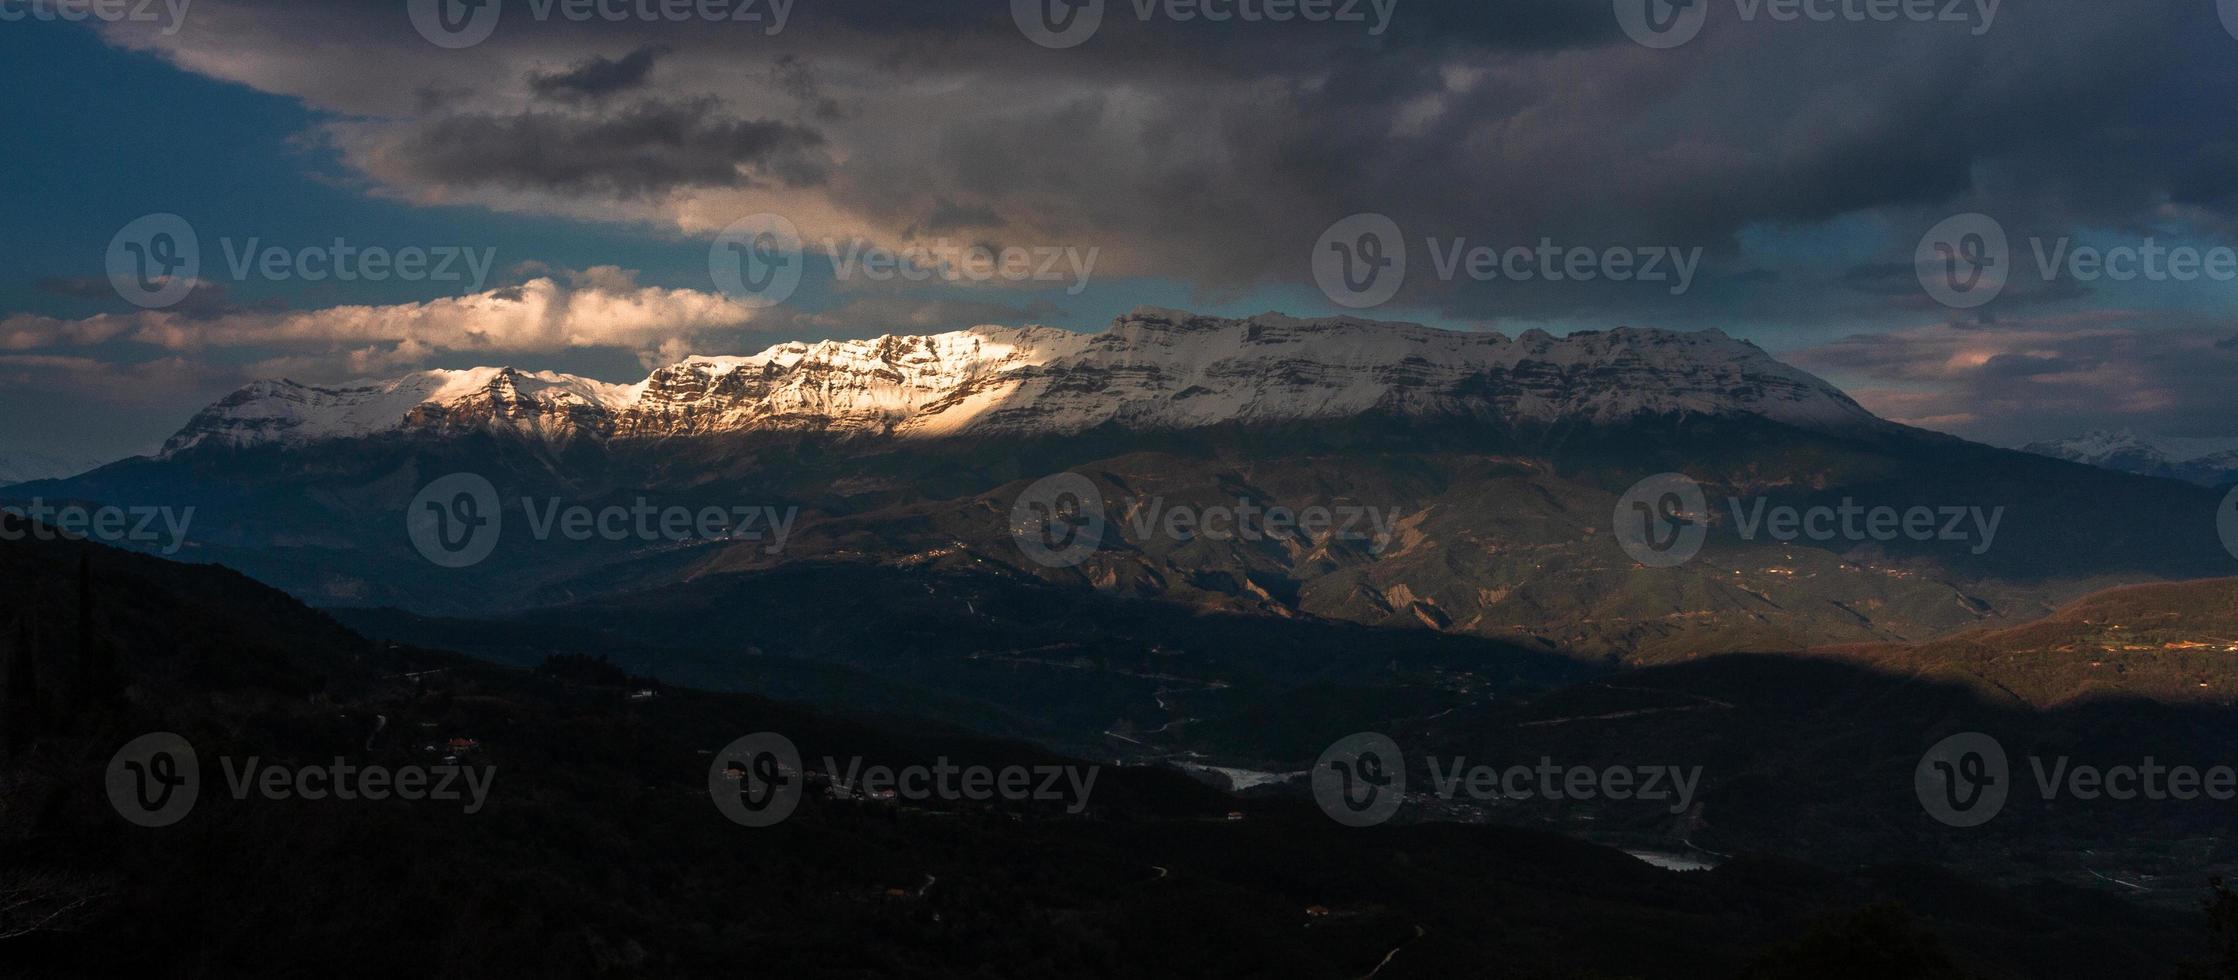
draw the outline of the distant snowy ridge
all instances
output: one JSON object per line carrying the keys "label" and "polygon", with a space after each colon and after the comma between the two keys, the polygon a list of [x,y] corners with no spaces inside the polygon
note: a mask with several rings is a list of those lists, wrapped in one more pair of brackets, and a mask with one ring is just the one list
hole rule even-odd
{"label": "distant snowy ridge", "polygon": [[2098,430],[2076,438],[2032,443],[2021,448],[2025,451],[2123,472],[2185,480],[2206,485],[2221,485],[2238,481],[2238,438],[2192,438],[2145,435],[2126,428],[2117,430]]}
{"label": "distant snowy ridge", "polygon": [[391,380],[325,387],[283,381],[257,381],[202,411],[165,444],[165,455],[200,446],[289,446],[399,432],[449,433],[496,428],[543,440],[656,438],[758,431],[797,431],[921,438],[955,435],[1068,434],[1107,424],[1141,430],[1186,429],[1218,424],[1341,418],[1379,411],[1407,415],[1486,414],[1519,422],[1615,423],[1643,415],[1754,415],[1821,431],[1884,424],[1827,383],[1717,330],[1689,333],[1636,329],[1554,336],[1535,330],[1517,338],[1344,318],[1306,320],[1271,314],[1231,320],[1145,307],[1120,318],[1103,334],[1081,334],[1052,328],[985,326],[945,334],[779,344],[752,356],[690,357],[631,386],[507,368],[423,371]]}

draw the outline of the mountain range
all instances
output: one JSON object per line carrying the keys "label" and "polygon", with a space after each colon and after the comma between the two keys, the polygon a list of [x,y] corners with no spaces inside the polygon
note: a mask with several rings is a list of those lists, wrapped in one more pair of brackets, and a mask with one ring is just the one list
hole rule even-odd
{"label": "mountain range", "polygon": [[[344,386],[253,383],[195,415],[157,454],[4,495],[196,509],[184,559],[228,564],[324,607],[386,607],[445,617],[504,615],[660,594],[720,596],[683,587],[805,564],[854,564],[924,576],[984,574],[1203,611],[1461,634],[1572,656],[1654,662],[1722,651],[1795,650],[1832,643],[1904,643],[2031,620],[2108,585],[2229,575],[2238,562],[2216,536],[2217,497],[2203,490],[1970,443],[1878,419],[1830,384],[1727,335],[1637,329],[1512,337],[1352,319],[1218,318],[1143,308],[1090,335],[1032,326],[775,346],[750,357],[691,357],[632,385],[502,368],[428,372]],[[416,495],[459,472],[487,479],[510,514],[488,559],[457,568],[432,566],[406,530]],[[1612,520],[1625,493],[1647,477],[1682,472],[1704,491],[1700,555],[1675,567],[1647,567],[1622,548]],[[1101,540],[1078,561],[1054,566],[1024,552],[1013,517],[1039,480],[1066,472],[1093,489],[1108,517]],[[1995,514],[1994,540],[1776,534],[1751,514],[1845,508]],[[637,507],[767,513],[783,537],[562,535],[537,518],[562,506],[597,513]],[[1306,534],[1268,533],[1264,515],[1319,510],[1368,518]],[[1175,512],[1243,514],[1242,534],[1179,533],[1163,520]]]}
{"label": "mountain range", "polygon": [[[1772,862],[1939,862],[1983,883],[1909,882],[1904,893],[1968,912],[2030,895],[2023,939],[1989,941],[2081,975],[2112,975],[2164,948],[2165,929],[2135,922],[2106,931],[2153,939],[2095,954],[2044,943],[2047,895],[2087,921],[2117,914],[2108,890],[2188,909],[2200,876],[2237,868],[2213,800],[2172,809],[2017,800],[1993,834],[1954,832],[1920,811],[1911,770],[1925,747],[1959,731],[1988,731],[2032,757],[2219,759],[2238,676],[2219,662],[2238,644],[2238,563],[2218,535],[2219,490],[1967,442],[1876,418],[1831,385],[1724,334],[1636,330],[1506,338],[1352,319],[1217,318],[1141,309],[1094,336],[1030,327],[775,347],[750,357],[691,357],[631,386],[495,367],[332,386],[263,381],[196,414],[159,454],[0,491],[0,497],[193,510],[182,560],[242,574],[96,551],[96,586],[146,696],[200,684],[211,705],[183,728],[220,745],[245,711],[275,732],[319,729],[318,745],[366,744],[362,721],[476,732],[548,807],[595,798],[616,827],[652,800],[682,867],[700,862],[701,787],[674,784],[745,717],[773,730],[894,732],[899,755],[937,757],[955,739],[1105,762],[1143,788],[1083,823],[1087,843],[1139,812],[1156,838],[1214,833],[1238,813],[1252,840],[1312,836],[1271,863],[1291,873],[1331,847],[1296,775],[1345,732],[1386,732],[1410,750],[1410,785],[1429,785],[1435,756],[1520,764],[1553,757],[1601,769],[1650,759],[1703,767],[1702,795],[1684,812],[1612,799],[1451,805],[1414,792],[1404,833],[1469,839],[1495,822],[1729,862],[1699,881],[1762,884]],[[852,872],[805,860],[786,906],[936,879],[950,888],[1022,851],[969,816],[946,815],[970,861]],[[448,566],[420,548],[412,522],[430,490],[461,474],[488,481],[504,518],[486,558]],[[782,537],[561,534],[548,506],[595,514],[746,507],[784,516]],[[1869,511],[1996,514],[1994,538],[1780,535],[1770,514]],[[1077,561],[1038,559],[1019,532],[1020,507],[1058,475],[1105,519]],[[1704,499],[1658,515],[1703,533],[1691,560],[1651,562],[1625,545],[1637,489],[1682,473]],[[60,569],[87,567],[76,543],[0,539],[0,575],[18,563],[52,635],[74,635]],[[1114,873],[1123,893],[1185,880],[1232,845],[1223,836],[1180,859],[1145,858]],[[886,824],[843,809],[802,819],[842,854]],[[1625,894],[1678,895],[1620,853],[1587,850]],[[1358,535],[1276,526],[1267,514],[1372,511]],[[537,808],[490,839],[579,843]],[[1162,517],[1227,509],[1247,535],[1181,533]],[[1805,883],[1752,894],[1815,894],[1835,879],[1796,869]],[[283,701],[240,694],[274,684],[320,700]],[[1580,879],[1566,858],[1547,889],[1573,895]],[[1338,908],[1412,909],[1406,901],[1337,899]],[[472,848],[495,867],[514,863],[496,843]],[[1328,902],[1320,881],[1280,903]],[[1356,977],[1391,947],[1365,942]],[[1532,908],[1549,900],[1531,891],[1496,907]],[[1412,913],[1366,915],[1411,932]],[[580,905],[604,920],[632,905]]]}
{"label": "mountain range", "polygon": [[2024,451],[2124,472],[2184,480],[2208,486],[2223,486],[2238,482],[2238,440],[2171,437],[2140,434],[2131,429],[2095,430],[2081,437],[2032,443],[2023,447]]}
{"label": "mountain range", "polygon": [[500,431],[550,443],[782,432],[925,439],[959,436],[1073,435],[1102,425],[1137,431],[1350,418],[1373,412],[1405,416],[1471,416],[1514,424],[1619,423],[1644,415],[1752,415],[1823,431],[1871,426],[1876,419],[1833,387],[1721,332],[1684,333],[1627,329],[1556,337],[1536,330],[1516,338],[1345,318],[1302,321],[1277,314],[1221,320],[1144,307],[1099,334],[992,326],[936,335],[780,344],[748,357],[690,357],[630,386],[562,374],[498,368],[424,371],[380,382],[318,387],[279,379],[248,385],[200,413],[164,445],[165,456],[200,447],[304,446],[325,441],[414,432]]}

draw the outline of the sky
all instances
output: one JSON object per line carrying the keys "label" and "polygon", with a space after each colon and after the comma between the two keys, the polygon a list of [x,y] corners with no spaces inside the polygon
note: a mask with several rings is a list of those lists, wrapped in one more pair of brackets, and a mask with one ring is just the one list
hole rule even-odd
{"label": "sky", "polygon": [[2005,446],[2120,426],[2168,436],[2238,437],[2238,104],[2238,0],[1934,0],[1015,0],[391,0],[308,4],[283,0],[0,0],[0,56],[18,97],[0,102],[8,206],[0,209],[0,448],[95,460],[151,451],[197,409],[260,377],[323,383],[497,363],[630,382],[687,354],[749,353],[777,342],[1037,323],[1090,332],[1142,304],[1221,314],[1353,315],[1480,331],[1719,328],[1825,377],[1883,416]]}

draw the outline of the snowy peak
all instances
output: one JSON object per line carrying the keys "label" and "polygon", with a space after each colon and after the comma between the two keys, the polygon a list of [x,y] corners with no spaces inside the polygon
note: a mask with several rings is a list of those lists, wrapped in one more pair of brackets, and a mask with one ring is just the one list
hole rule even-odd
{"label": "snowy peak", "polygon": [[370,436],[416,426],[439,427],[467,417],[481,417],[526,431],[536,431],[570,418],[594,418],[603,414],[610,403],[627,397],[628,387],[550,372],[527,373],[508,368],[478,368],[463,370],[427,370],[388,380],[335,387],[312,386],[285,379],[253,382],[202,411],[164,445],[163,456],[202,444],[239,448],[265,444],[294,445]]}
{"label": "snowy peak", "polygon": [[2238,482],[2238,438],[2193,438],[2147,435],[2125,428],[2116,430],[2095,430],[2077,438],[2034,443],[2022,447],[2024,451],[2127,473],[2173,478],[2211,486]]}
{"label": "snowy peak", "polygon": [[1307,320],[1272,313],[1235,320],[1146,307],[1119,318],[1105,333],[1081,334],[1052,328],[985,326],[945,334],[779,344],[749,356],[694,356],[659,370],[634,386],[504,368],[418,372],[395,379],[326,388],[276,380],[251,384],[200,413],[165,446],[166,455],[197,446],[291,446],[389,433],[500,430],[550,442],[784,431],[917,438],[970,434],[1070,434],[1106,424],[1145,430],[1356,416],[1370,412],[1610,425],[1643,415],[1755,415],[1822,431],[1883,424],[1835,388],[1719,331],[1684,333],[1630,328],[1557,337],[1536,330],[1514,338],[1344,317]]}

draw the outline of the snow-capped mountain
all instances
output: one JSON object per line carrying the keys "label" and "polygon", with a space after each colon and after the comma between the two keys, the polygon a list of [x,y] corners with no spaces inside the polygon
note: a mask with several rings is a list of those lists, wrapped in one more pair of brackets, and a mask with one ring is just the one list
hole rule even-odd
{"label": "snow-capped mountain", "polygon": [[2076,438],[2034,443],[2022,447],[2024,451],[2123,472],[2179,479],[2211,486],[2238,482],[2238,439],[2207,439],[2144,435],[2127,428],[2116,430],[2098,430]]}
{"label": "snow-capped mountain", "polygon": [[1615,423],[1643,415],[1757,415],[1822,432],[1882,423],[1832,386],[1718,330],[1690,333],[1632,329],[1554,336],[1535,330],[1516,338],[1345,318],[1306,320],[1271,314],[1228,320],[1146,307],[1120,318],[1103,334],[1080,334],[1052,328],[987,326],[937,335],[778,344],[752,356],[691,357],[632,385],[502,368],[425,371],[390,380],[327,388],[276,380],[251,384],[201,412],[165,445],[166,456],[197,446],[299,445],[386,433],[497,428],[551,441],[786,431],[921,438],[957,435],[1068,434],[1108,424],[1136,430],[1174,430],[1219,424],[1342,418],[1378,411],[1405,415],[1471,415],[1520,423]]}

